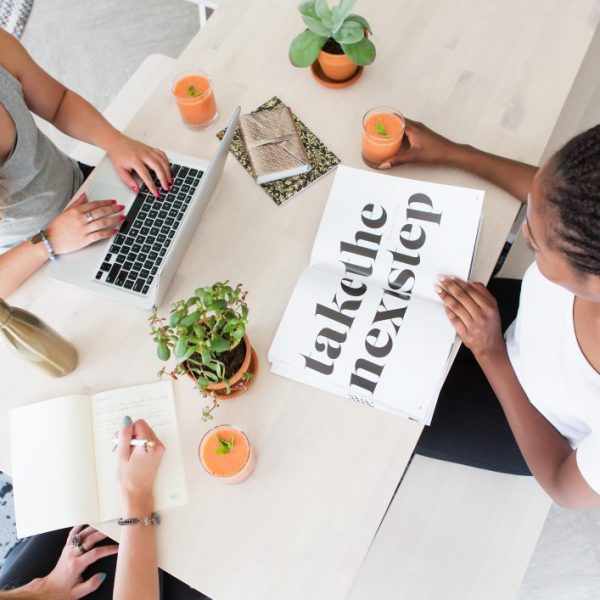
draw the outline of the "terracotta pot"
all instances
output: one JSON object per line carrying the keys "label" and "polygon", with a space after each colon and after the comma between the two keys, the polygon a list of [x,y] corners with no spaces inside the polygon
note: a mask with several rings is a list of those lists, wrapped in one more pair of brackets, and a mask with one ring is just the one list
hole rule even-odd
{"label": "terracotta pot", "polygon": [[325,75],[335,81],[341,81],[346,80],[353,76],[358,67],[346,54],[331,54],[322,50],[318,55],[317,59]]}
{"label": "terracotta pot", "polygon": [[[247,335],[244,335],[243,340],[245,344],[245,355],[242,364],[238,370],[230,379],[230,387],[232,387],[241,380],[244,373],[247,372],[249,367],[252,356],[252,350],[250,341]],[[209,385],[206,389],[217,393],[220,398],[227,398],[228,394],[218,394],[222,391],[226,389],[226,385],[222,382]],[[195,384],[197,380],[191,372],[186,370],[187,375]]]}

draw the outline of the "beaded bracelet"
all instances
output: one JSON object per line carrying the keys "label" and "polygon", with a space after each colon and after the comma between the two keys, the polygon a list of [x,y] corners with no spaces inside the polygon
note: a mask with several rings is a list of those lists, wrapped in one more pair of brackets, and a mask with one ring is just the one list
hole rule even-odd
{"label": "beaded bracelet", "polygon": [[57,257],[51,244],[47,236],[47,233],[45,229],[39,229],[39,235],[47,251],[50,261],[56,261]]}
{"label": "beaded bracelet", "polygon": [[148,526],[150,525],[155,526],[160,524],[161,520],[159,514],[154,512],[149,516],[145,516],[141,518],[121,518],[116,522],[120,526],[132,526],[140,523],[144,526]]}

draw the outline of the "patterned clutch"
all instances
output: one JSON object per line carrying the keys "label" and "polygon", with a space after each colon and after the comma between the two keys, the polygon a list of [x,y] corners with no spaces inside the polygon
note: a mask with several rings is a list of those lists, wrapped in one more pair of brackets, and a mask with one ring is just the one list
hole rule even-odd
{"label": "patterned clutch", "polygon": [[[318,137],[293,115],[297,126],[312,169],[306,173],[270,182],[260,186],[279,206],[310,185],[322,176],[328,173],[340,163],[340,159],[328,149]],[[233,138],[230,148],[231,152],[252,177],[254,175],[251,162],[238,128]],[[259,107],[254,113],[267,109],[287,106],[279,98],[273,97]],[[218,138],[222,140],[225,130],[217,134]]]}

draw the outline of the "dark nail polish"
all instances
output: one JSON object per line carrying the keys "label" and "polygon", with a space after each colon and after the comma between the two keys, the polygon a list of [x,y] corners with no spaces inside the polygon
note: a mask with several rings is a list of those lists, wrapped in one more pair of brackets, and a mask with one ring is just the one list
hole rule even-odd
{"label": "dark nail polish", "polygon": [[99,573],[98,572],[98,577],[100,581],[100,585],[101,584],[106,580],[107,576],[107,574],[103,572]]}
{"label": "dark nail polish", "polygon": [[124,427],[128,427],[132,425],[132,421],[131,417],[127,415],[123,417],[122,422]]}

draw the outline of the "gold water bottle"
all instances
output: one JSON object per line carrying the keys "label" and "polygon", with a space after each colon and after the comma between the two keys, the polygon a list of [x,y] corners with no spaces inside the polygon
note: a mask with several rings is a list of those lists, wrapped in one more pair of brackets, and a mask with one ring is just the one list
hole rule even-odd
{"label": "gold water bottle", "polygon": [[22,309],[10,306],[0,298],[0,336],[13,352],[36,365],[52,376],[57,377],[63,376],[73,371],[77,364],[77,352],[71,344],[46,324],[30,312]]}

